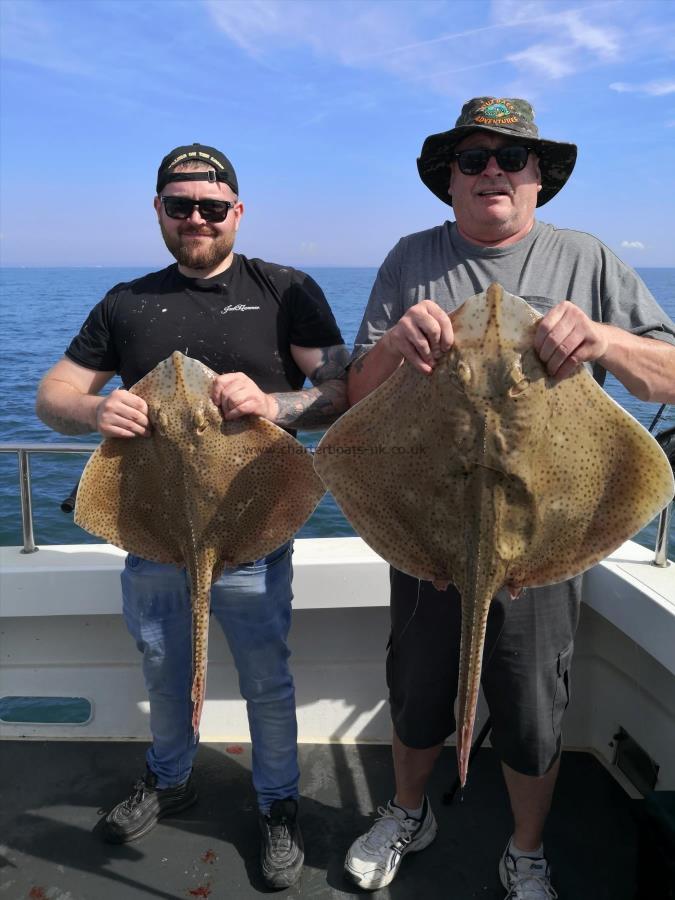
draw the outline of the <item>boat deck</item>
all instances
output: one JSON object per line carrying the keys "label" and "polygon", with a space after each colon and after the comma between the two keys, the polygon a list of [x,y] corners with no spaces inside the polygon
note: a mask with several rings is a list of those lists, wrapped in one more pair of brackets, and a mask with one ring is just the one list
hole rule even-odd
{"label": "boat deck", "polygon": [[[271,892],[262,883],[258,869],[258,830],[254,797],[250,783],[250,744],[201,744],[194,772],[200,802],[185,812],[164,820],[142,840],[122,846],[102,843],[97,832],[100,815],[128,794],[132,782],[144,769],[144,742],[9,741],[0,742],[4,786],[0,817],[0,899],[5,900],[187,900],[195,897],[242,900]],[[440,827],[437,839],[425,852],[406,858],[395,882],[370,896],[400,900],[473,900],[504,900],[496,863],[511,830],[508,802],[497,759],[489,748],[478,751],[462,801],[443,806],[442,797],[456,775],[454,748],[446,748],[436,768],[428,792]],[[566,751],[545,839],[560,900],[628,900],[649,894],[636,894],[639,837],[635,814],[639,801],[632,801],[591,753]],[[343,878],[343,857],[352,840],[370,826],[372,812],[392,795],[391,748],[382,745],[304,744],[300,746],[301,780],[301,819],[306,851],[305,869],[298,884],[280,893],[287,898],[339,898],[367,896]]]}

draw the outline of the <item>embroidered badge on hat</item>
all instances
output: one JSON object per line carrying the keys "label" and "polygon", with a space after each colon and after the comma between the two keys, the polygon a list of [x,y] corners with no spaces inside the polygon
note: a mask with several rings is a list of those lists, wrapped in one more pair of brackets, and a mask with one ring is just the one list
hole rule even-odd
{"label": "embroidered badge on hat", "polygon": [[511,125],[518,122],[519,117],[515,111],[513,104],[508,99],[492,99],[490,102],[478,108],[474,116],[474,123],[479,124],[504,125]]}

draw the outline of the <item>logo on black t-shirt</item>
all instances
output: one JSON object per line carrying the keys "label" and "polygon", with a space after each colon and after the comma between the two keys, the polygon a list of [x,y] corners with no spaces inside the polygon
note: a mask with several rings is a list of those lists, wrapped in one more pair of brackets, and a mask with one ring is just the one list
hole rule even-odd
{"label": "logo on black t-shirt", "polygon": [[261,308],[258,306],[247,306],[244,304],[231,304],[226,306],[220,311],[221,315],[227,314],[227,313],[235,311],[255,311]]}

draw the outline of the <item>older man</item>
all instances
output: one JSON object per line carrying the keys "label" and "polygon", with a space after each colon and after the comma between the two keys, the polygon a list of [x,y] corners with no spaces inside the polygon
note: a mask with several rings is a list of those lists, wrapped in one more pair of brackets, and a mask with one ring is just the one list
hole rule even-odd
{"label": "older man", "polygon": [[[243,212],[235,171],[225,154],[212,147],[195,144],[173,149],[160,163],[154,203],[164,242],[178,264],[113,288],[93,310],[61,360],[44,376],[38,393],[37,414],[55,430],[72,435],[98,430],[102,436],[141,440],[150,429],[146,402],[127,390],[176,349],[198,359],[218,373],[212,397],[228,421],[253,413],[288,429],[323,427],[347,407],[344,372],[347,356],[340,332],[320,288],[307,274],[234,253],[233,246]],[[287,642],[291,613],[291,546],[287,544],[263,559],[226,572],[212,588],[211,609],[225,633],[237,667],[242,695],[246,699],[253,750],[253,780],[260,812],[262,874],[269,887],[282,888],[297,881],[303,862],[303,845],[297,819],[298,777],[295,699]],[[144,836],[161,817],[183,810],[198,799],[190,774],[197,746],[190,715],[191,643],[190,593],[186,571],[129,556],[121,579],[125,622],[143,655],[143,669],[150,700],[150,724],[153,740],[146,757],[147,770],[130,795],[106,816],[103,835],[111,842],[125,842]],[[125,386],[103,398],[98,392],[118,372]],[[305,375],[314,386],[303,391]]]}
{"label": "older man", "polygon": [[[406,359],[421,372],[430,373],[439,357],[454,343],[450,311],[495,280],[543,312],[534,344],[549,373],[563,379],[581,363],[589,364],[600,384],[609,370],[640,400],[675,401],[675,328],[637,276],[593,236],[540,223],[534,213],[563,187],[576,162],[576,146],[540,138],[531,106],[525,100],[482,97],[466,102],[454,129],[426,138],[417,166],[423,183],[454,209],[455,221],[402,238],[380,268],[358,336],[347,385],[351,404],[359,400],[383,382]],[[510,900],[541,900],[555,896],[541,840],[559,767],[562,716],[568,701],[570,664],[579,612],[581,580],[577,578],[563,584],[528,590],[514,602],[504,590],[492,602],[482,681],[492,720],[492,744],[501,760],[514,818],[514,830],[499,863],[499,876]],[[437,826],[424,789],[444,740],[455,730],[452,687],[457,684],[460,602],[452,585],[442,598],[432,586],[392,569],[391,610],[392,627],[387,672],[394,732],[393,751],[396,793],[372,828],[352,845],[345,861],[346,874],[364,889],[376,889],[393,881],[404,854],[425,848],[434,838]]]}

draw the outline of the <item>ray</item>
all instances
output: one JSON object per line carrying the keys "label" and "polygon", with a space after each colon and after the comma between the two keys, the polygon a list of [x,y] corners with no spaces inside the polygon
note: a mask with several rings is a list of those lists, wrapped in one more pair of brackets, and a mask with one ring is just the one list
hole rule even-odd
{"label": "ray", "polygon": [[266,556],[291,538],[312,512],[325,490],[313,470],[311,456],[297,440],[269,421],[253,415],[227,423],[209,397],[215,373],[199,362],[176,351],[130,389],[146,401],[153,434],[148,438],[107,438],[92,455],[82,475],[76,501],[75,520],[80,527],[133,554],[149,560],[185,567],[190,577],[193,624],[193,730],[197,735],[205,693],[210,597],[210,587],[225,569]]}
{"label": "ray", "polygon": [[492,597],[505,585],[514,597],[526,586],[540,586],[566,580],[600,561],[652,519],[673,497],[673,476],[667,459],[653,437],[602,390],[584,368],[557,384],[546,372],[532,348],[539,315],[528,303],[495,285],[468,300],[451,315],[456,342],[428,377],[405,362],[388,380],[352,408],[328,430],[316,451],[314,467],[357,532],[376,552],[397,569],[441,588],[452,582],[461,594],[462,612],[458,698],[457,750],[461,784],[465,784],[479,688],[487,617]]}

